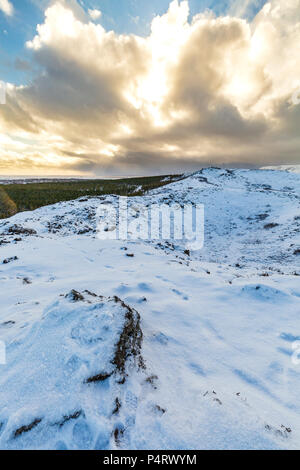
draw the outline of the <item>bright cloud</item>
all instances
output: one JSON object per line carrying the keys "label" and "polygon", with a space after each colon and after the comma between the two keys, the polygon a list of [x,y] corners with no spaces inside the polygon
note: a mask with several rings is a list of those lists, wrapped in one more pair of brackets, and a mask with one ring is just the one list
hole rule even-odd
{"label": "bright cloud", "polygon": [[144,38],[134,35],[119,35],[92,22],[84,21],[74,8],[70,9],[65,1],[56,1],[46,10],[44,23],[37,27],[37,34],[27,45],[43,72],[31,85],[23,87],[9,87],[7,101],[0,117],[0,128],[7,138],[0,148],[0,173],[32,169],[37,172],[85,172],[115,174],[135,174],[180,171],[205,165],[261,165],[281,163],[299,163],[300,151],[300,107],[291,99],[300,87],[300,0],[279,0],[268,2],[251,22],[232,16],[216,17],[210,12],[198,15],[189,21],[189,3],[174,0],[166,13],[153,19],[150,36]]}
{"label": "bright cloud", "polygon": [[102,15],[101,11],[100,11],[96,9],[92,10],[93,9],[89,9],[88,12],[90,16],[93,20],[98,20],[101,16]]}
{"label": "bright cloud", "polygon": [[8,0],[0,0],[0,10],[5,14],[9,16],[11,16],[13,14],[14,10],[12,3]]}

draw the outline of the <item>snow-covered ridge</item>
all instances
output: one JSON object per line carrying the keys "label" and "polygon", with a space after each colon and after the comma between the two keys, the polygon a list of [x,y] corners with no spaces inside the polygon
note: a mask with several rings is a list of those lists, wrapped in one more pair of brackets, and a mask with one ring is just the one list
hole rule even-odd
{"label": "snow-covered ridge", "polygon": [[[129,198],[129,208],[137,203],[147,207],[154,203],[165,204],[205,204],[205,245],[203,251],[193,254],[197,259],[210,262],[224,262],[228,264],[264,265],[271,267],[282,265],[293,265],[295,261],[295,251],[299,246],[300,222],[300,177],[296,174],[264,170],[226,170],[210,168],[199,171],[181,180],[149,192],[145,197]],[[96,210],[102,204],[118,204],[118,196],[103,196],[101,197],[84,197],[74,201],[61,203],[39,209],[31,213],[25,212],[0,223],[0,231],[4,236],[2,242],[13,240],[18,233],[18,225],[34,230],[38,236],[49,237],[58,236],[85,235],[89,237],[96,235]],[[174,249],[184,252],[184,245],[179,242],[169,243],[153,242],[151,243],[168,251]]]}
{"label": "snow-covered ridge", "polygon": [[296,173],[300,173],[300,165],[281,165],[277,166],[272,166],[262,167],[262,169],[270,170],[283,171],[293,172]]}
{"label": "snow-covered ridge", "polygon": [[160,203],[203,203],[205,207],[205,247],[200,252],[187,252],[182,241],[105,241],[97,239],[95,213],[101,203],[117,204],[117,197],[83,198],[20,214],[0,222],[0,340],[6,343],[6,365],[0,365],[0,448],[5,449],[119,449],[298,448],[300,440],[299,412],[300,367],[295,360],[295,343],[300,340],[299,314],[300,304],[300,175],[281,171],[204,169],[181,180],[128,201],[130,205]]}

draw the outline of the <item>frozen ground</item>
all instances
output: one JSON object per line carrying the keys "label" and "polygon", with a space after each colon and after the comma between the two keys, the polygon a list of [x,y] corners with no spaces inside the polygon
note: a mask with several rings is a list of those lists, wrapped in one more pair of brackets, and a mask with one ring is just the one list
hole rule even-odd
{"label": "frozen ground", "polygon": [[281,171],[207,169],[139,198],[131,198],[130,203],[134,209],[138,202],[149,206],[152,202],[204,203],[205,207],[205,246],[200,252],[186,252],[183,242],[147,241],[100,241],[95,236],[95,210],[104,202],[116,203],[116,197],[85,198],[17,215],[0,223],[0,274],[1,292],[0,340],[6,343],[6,365],[0,365],[0,449],[298,449],[300,440],[300,366],[292,361],[294,343],[300,340],[300,175]]}

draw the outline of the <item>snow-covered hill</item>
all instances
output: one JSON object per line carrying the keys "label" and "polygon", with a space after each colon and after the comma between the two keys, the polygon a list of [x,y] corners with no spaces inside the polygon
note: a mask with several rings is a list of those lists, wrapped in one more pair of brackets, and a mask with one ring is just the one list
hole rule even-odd
{"label": "snow-covered hill", "polygon": [[96,209],[103,203],[117,204],[117,197],[85,198],[19,214],[0,223],[0,277],[1,287],[0,340],[6,342],[6,365],[0,365],[0,449],[41,449],[159,449],[300,448],[300,366],[293,358],[300,336],[300,175],[281,171],[206,169],[138,198],[130,198],[130,204],[136,213],[138,204],[150,205],[154,201],[168,204],[201,203],[205,205],[205,245],[200,252],[187,251],[182,241],[133,241],[99,240],[96,236]]}
{"label": "snow-covered hill", "polygon": [[287,171],[296,173],[300,173],[300,166],[299,164],[297,165],[284,165],[272,166],[262,167],[262,169],[274,170],[279,171]]}

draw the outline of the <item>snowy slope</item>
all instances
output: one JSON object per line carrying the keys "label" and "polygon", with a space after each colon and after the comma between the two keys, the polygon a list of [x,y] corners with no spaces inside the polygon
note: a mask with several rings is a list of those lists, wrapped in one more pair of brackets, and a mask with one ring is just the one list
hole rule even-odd
{"label": "snowy slope", "polygon": [[300,165],[279,165],[277,166],[272,166],[262,167],[262,169],[281,171],[287,171],[296,173],[300,173]]}
{"label": "snowy slope", "polygon": [[152,202],[204,203],[205,207],[205,244],[202,251],[187,253],[183,242],[151,241],[105,241],[97,239],[95,215],[98,205],[104,202],[117,203],[117,197],[87,198],[38,209],[0,222],[0,264],[1,300],[0,339],[7,344],[7,365],[0,365],[0,449],[38,449],[160,449],[246,449],[297,449],[300,441],[300,366],[292,362],[294,341],[300,341],[300,255],[300,175],[279,171],[206,169],[150,193],[142,198],[132,198],[129,203],[135,208],[138,202],[149,206]]}

